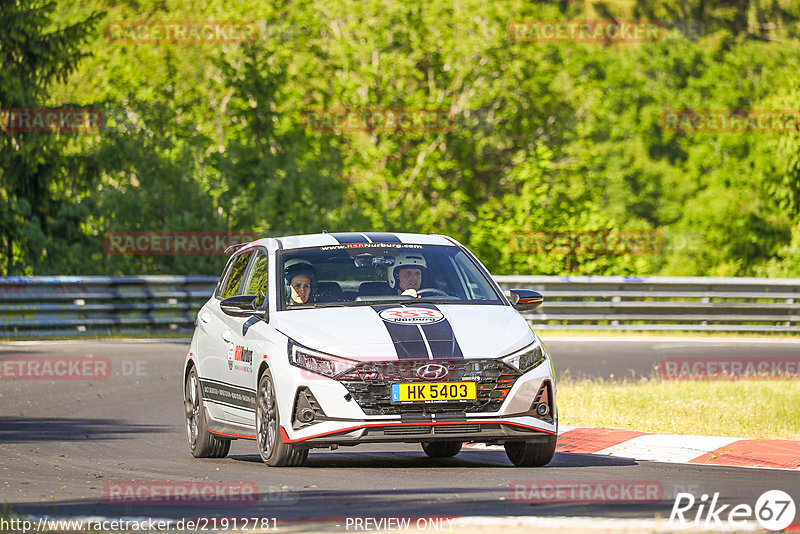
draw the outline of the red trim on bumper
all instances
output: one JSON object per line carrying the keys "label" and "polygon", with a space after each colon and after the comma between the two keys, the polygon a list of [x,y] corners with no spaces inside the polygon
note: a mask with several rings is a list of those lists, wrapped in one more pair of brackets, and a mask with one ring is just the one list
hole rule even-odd
{"label": "red trim on bumper", "polygon": [[338,430],[331,431],[296,439],[290,439],[282,426],[280,430],[281,439],[283,443],[295,443],[330,435],[350,432],[364,428],[383,427],[414,426],[438,426],[460,424],[501,424],[519,427],[553,435],[557,433],[539,428],[512,422],[499,420],[485,421],[487,420],[473,421],[467,421],[427,422],[376,423],[363,424]]}

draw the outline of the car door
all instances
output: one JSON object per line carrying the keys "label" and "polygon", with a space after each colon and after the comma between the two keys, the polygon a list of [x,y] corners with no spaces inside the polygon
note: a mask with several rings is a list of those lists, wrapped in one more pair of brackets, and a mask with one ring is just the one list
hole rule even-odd
{"label": "car door", "polygon": [[[262,345],[268,325],[258,316],[248,317],[227,317],[232,337],[227,353],[228,359],[227,367],[224,371],[225,381],[235,387],[237,395],[244,401],[236,407],[228,410],[229,414],[236,419],[252,423],[255,398],[255,390],[253,386],[255,382],[254,374],[262,357]],[[256,299],[255,308],[262,310],[268,310],[269,259],[266,249],[259,248],[255,252],[239,292],[240,295],[254,295]]]}
{"label": "car door", "polygon": [[[222,311],[220,304],[222,300],[239,294],[248,267],[254,251],[248,250],[233,257],[216,298],[208,302],[205,310],[201,310],[200,320],[203,320],[202,314],[206,313],[208,334],[204,367],[208,372],[201,378],[204,388],[204,395],[221,408],[223,418],[227,420],[236,419],[233,415],[237,415],[243,402],[230,381],[229,365],[232,350],[235,346],[234,331],[242,325],[246,319],[229,316]],[[213,386],[206,388],[208,382],[213,382]],[[215,417],[219,415],[219,411],[214,410]]]}
{"label": "car door", "polygon": [[219,379],[219,366],[214,357],[219,357],[219,351],[220,325],[214,320],[210,310],[213,305],[218,302],[218,296],[222,293],[222,289],[229,275],[234,258],[230,258],[221,275],[211,298],[198,311],[195,323],[196,356],[195,360],[198,366],[199,377],[209,377]]}

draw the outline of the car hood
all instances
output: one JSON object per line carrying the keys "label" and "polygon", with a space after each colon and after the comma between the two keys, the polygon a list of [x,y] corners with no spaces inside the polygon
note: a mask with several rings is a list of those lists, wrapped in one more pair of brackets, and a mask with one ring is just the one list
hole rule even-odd
{"label": "car hood", "polygon": [[536,338],[525,320],[511,307],[496,305],[452,305],[436,304],[400,305],[386,305],[339,307],[282,311],[275,314],[273,323],[276,329],[300,344],[323,352],[364,361],[375,361],[400,359],[492,358],[509,354],[532,343]]}

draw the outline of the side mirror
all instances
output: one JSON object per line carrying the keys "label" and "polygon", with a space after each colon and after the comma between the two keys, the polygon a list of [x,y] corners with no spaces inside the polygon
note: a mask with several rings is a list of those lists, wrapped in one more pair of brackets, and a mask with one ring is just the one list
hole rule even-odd
{"label": "side mirror", "polygon": [[542,294],[536,291],[525,289],[510,289],[510,302],[517,311],[532,311],[537,309],[543,304],[543,298]]}
{"label": "side mirror", "polygon": [[255,309],[256,295],[243,295],[239,296],[230,297],[221,301],[220,306],[221,310],[227,315],[235,317],[243,317],[258,316],[262,318],[266,318],[266,310]]}

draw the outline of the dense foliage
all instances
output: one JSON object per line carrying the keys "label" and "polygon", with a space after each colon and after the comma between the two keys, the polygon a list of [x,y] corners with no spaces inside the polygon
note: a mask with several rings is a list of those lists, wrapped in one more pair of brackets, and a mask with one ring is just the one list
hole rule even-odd
{"label": "dense foliage", "polygon": [[[81,107],[102,110],[106,122],[100,130],[64,133],[0,131],[0,275],[181,273],[218,274],[224,256],[110,255],[103,246],[106,233],[136,231],[253,231],[261,235],[358,230],[446,233],[471,247],[496,274],[647,274],[741,276],[800,276],[800,136],[797,132],[673,132],[663,126],[664,110],[800,110],[800,5],[790,0],[719,0],[584,2],[339,0],[271,2],[252,0],[116,0],[11,0],[0,3],[0,108]],[[655,42],[518,42],[509,35],[509,24],[522,19],[548,21],[602,19],[662,21],[667,29]],[[251,42],[134,42],[109,36],[108,24],[123,21],[207,21],[245,21],[258,25],[258,38]],[[577,232],[652,232],[664,246],[647,254],[605,254],[600,251],[527,251],[513,245],[521,234],[567,230]],[[446,128],[321,128],[310,126],[309,112],[443,109],[451,119]]]}

